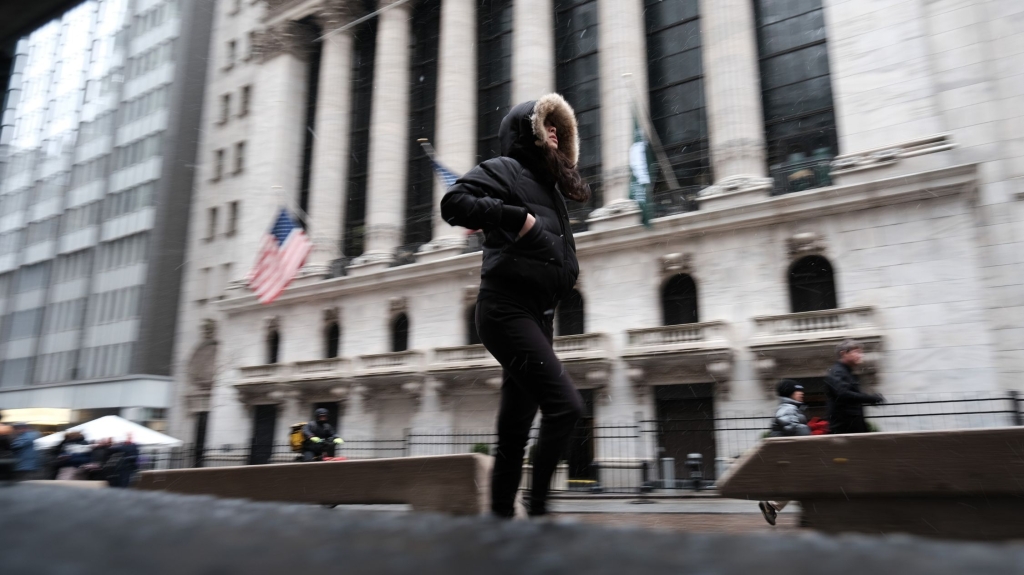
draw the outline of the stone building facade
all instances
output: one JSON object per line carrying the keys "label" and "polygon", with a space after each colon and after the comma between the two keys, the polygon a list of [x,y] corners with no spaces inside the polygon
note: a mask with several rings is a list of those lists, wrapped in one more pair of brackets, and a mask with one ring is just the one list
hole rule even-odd
{"label": "stone building facade", "polygon": [[[770,410],[778,378],[799,378],[820,403],[822,375],[839,340],[854,336],[867,344],[866,383],[885,395],[1020,389],[1024,360],[1024,74],[1012,63],[1024,50],[1024,8],[1017,2],[810,0],[417,0],[413,1],[249,0],[219,4],[208,76],[207,116],[178,335],[175,435],[208,446],[284,442],[287,426],[322,404],[335,410],[345,440],[397,440],[419,429],[432,436],[493,428],[500,369],[477,341],[471,322],[480,262],[472,237],[439,221],[436,206],[442,192],[415,140],[429,137],[442,164],[460,174],[494,153],[497,123],[510,105],[556,90],[566,95],[580,119],[581,170],[595,189],[595,200],[573,210],[581,272],[577,293],[556,312],[556,349],[588,403],[584,432],[640,422],[695,421]],[[299,210],[316,247],[301,277],[272,305],[262,306],[239,284],[276,209],[284,203]],[[587,457],[612,466],[616,460],[700,450],[708,458],[733,455],[718,425],[690,429],[670,447],[659,433],[615,451],[598,435]],[[650,227],[642,225],[638,204],[630,198],[628,158],[636,121],[653,138],[658,166]],[[250,158],[246,171],[224,178],[215,166],[242,140]],[[243,90],[252,103],[244,117],[220,111]],[[252,57],[228,70],[225,55],[243,43]]]}

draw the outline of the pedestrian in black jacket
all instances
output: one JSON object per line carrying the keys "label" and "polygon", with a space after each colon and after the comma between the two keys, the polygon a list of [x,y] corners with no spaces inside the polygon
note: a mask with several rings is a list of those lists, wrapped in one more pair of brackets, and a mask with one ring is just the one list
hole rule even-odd
{"label": "pedestrian in black jacket", "polygon": [[868,430],[863,411],[863,405],[877,405],[885,400],[880,394],[869,394],[861,392],[858,376],[853,373],[853,369],[863,361],[863,346],[855,340],[846,340],[837,345],[838,362],[828,370],[825,379],[826,384],[827,414],[830,434],[866,433]]}
{"label": "pedestrian in black jacket", "polygon": [[583,408],[582,398],[552,348],[554,308],[573,289],[579,271],[565,198],[583,202],[589,198],[589,188],[576,169],[578,158],[578,130],[573,109],[559,94],[548,94],[538,100],[519,104],[503,119],[499,131],[501,156],[481,163],[452,185],[441,201],[441,215],[448,223],[485,232],[480,290],[476,307],[476,326],[483,344],[504,368],[497,427],[498,437],[492,481],[492,512],[499,517],[512,517],[530,427],[539,407],[543,418],[533,457],[533,482],[527,505],[529,515],[545,515],[550,481]]}

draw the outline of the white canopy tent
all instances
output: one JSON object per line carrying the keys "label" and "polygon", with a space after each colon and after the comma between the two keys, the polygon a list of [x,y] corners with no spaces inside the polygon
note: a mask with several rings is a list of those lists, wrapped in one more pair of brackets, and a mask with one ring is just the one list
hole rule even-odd
{"label": "white canopy tent", "polygon": [[122,442],[130,435],[133,443],[142,446],[165,447],[178,447],[182,445],[182,441],[122,418],[115,415],[109,415],[70,428],[66,431],[52,434],[35,440],[34,444],[37,449],[47,449],[57,446],[64,438],[67,432],[74,431],[82,433],[86,440],[91,442],[111,438],[115,443]]}

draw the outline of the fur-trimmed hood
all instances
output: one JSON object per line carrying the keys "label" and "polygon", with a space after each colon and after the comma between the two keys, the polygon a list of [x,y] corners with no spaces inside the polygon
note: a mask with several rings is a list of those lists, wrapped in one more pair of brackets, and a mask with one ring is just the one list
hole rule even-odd
{"label": "fur-trimmed hood", "polygon": [[542,151],[546,137],[545,121],[549,121],[555,125],[558,131],[559,149],[575,166],[578,162],[579,148],[579,138],[576,117],[573,109],[562,96],[556,93],[546,95],[535,101],[529,101],[516,105],[502,121],[499,130],[499,139],[501,146],[501,155],[514,158],[532,169],[544,166]]}

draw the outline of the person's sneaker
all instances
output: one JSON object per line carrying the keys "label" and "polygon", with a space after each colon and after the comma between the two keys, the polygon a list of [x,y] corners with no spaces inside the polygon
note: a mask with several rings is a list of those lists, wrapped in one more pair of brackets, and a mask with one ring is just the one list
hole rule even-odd
{"label": "person's sneaker", "polygon": [[775,508],[770,502],[766,501],[760,501],[758,505],[766,521],[772,526],[776,525],[777,510]]}

